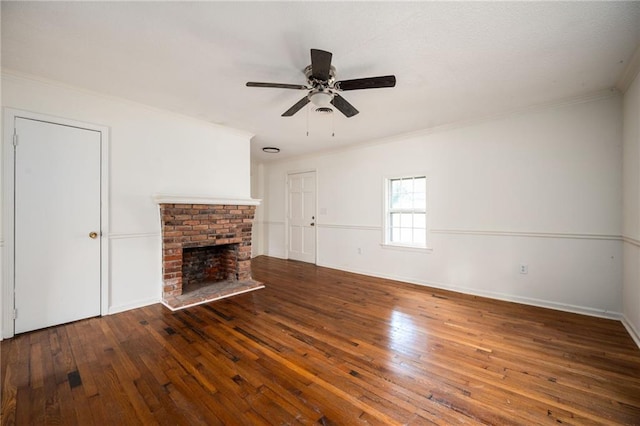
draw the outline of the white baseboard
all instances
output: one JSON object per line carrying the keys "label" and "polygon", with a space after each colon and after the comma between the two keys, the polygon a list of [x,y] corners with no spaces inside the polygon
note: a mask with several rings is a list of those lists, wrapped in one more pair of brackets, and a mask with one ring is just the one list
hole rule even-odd
{"label": "white baseboard", "polygon": [[148,299],[144,299],[121,305],[111,306],[108,311],[107,315],[110,315],[130,310],[147,306],[158,303],[162,303],[160,298],[150,298]]}
{"label": "white baseboard", "polygon": [[[269,257],[271,257],[283,260],[288,260],[288,256],[287,258],[286,254],[277,254],[265,253],[262,255]],[[318,266],[320,266],[319,264]]]}
{"label": "white baseboard", "polygon": [[627,317],[623,314],[621,321],[623,325],[624,325],[631,337],[639,348],[640,348],[640,334],[631,321],[629,321]]}
{"label": "white baseboard", "polygon": [[379,274],[352,268],[339,267],[332,265],[318,263],[319,266],[370,276],[404,282],[414,284],[471,295],[534,306],[568,312],[609,319],[621,320],[622,316],[621,313],[574,305],[526,297],[495,292],[485,291],[469,288],[422,280],[417,280],[413,278],[384,274]]}

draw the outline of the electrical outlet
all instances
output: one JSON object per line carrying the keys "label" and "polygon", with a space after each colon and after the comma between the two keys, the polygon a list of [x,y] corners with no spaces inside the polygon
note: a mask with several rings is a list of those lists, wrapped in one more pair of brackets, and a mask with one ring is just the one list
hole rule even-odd
{"label": "electrical outlet", "polygon": [[362,254],[362,250],[359,246],[357,249],[357,253],[360,254]]}
{"label": "electrical outlet", "polygon": [[519,270],[520,274],[528,274],[528,265],[524,264],[521,264]]}

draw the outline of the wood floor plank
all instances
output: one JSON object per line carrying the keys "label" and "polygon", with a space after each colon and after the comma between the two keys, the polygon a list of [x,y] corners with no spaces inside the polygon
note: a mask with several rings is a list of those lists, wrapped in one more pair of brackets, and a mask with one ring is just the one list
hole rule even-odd
{"label": "wood floor plank", "polygon": [[160,304],[19,335],[0,344],[2,401],[1,424],[128,424],[248,424],[252,425],[311,424],[505,425],[572,424],[640,425],[640,351],[620,322],[499,301],[338,271],[299,262],[261,257],[252,260],[253,278],[265,283],[267,288],[172,313]]}

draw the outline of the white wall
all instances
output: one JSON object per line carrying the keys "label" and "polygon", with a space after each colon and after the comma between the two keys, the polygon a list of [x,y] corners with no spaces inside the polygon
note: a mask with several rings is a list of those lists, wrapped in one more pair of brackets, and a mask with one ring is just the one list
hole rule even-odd
{"label": "white wall", "polygon": [[16,75],[2,74],[2,106],[106,126],[110,128],[110,225],[110,290],[109,311],[114,312],[159,301],[161,296],[161,245],[159,209],[152,199],[153,194],[195,195],[225,198],[250,198],[250,134],[119,99],[87,92],[50,82],[43,82]]}
{"label": "white wall", "polygon": [[624,94],[624,108],[623,187],[624,199],[623,218],[624,254],[623,283],[623,311],[625,324],[640,347],[640,77],[636,76],[634,81]]}
{"label": "white wall", "polygon": [[[264,174],[264,254],[286,258],[285,233],[285,179],[289,171],[316,170],[318,186],[318,265],[556,308],[607,316],[618,316],[622,308],[621,180],[622,114],[620,97],[612,93],[559,105],[536,109],[492,120],[356,147],[343,151],[266,164]],[[383,177],[425,172],[428,180],[429,251],[406,251],[381,247],[382,235]],[[520,263],[529,265],[528,275],[519,274]]]}
{"label": "white wall", "polygon": [[[260,203],[256,208],[255,216],[252,231],[252,257],[253,257],[263,254],[264,250],[263,245],[265,240],[262,237],[264,233],[263,207]],[[264,167],[262,164],[255,162],[251,162],[251,198],[261,200],[264,198]]]}

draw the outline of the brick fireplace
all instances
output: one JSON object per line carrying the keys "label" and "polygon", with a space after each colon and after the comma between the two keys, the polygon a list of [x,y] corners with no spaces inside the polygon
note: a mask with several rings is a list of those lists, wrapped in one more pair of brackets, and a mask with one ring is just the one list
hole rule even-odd
{"label": "brick fireplace", "polygon": [[[257,283],[251,279],[251,249],[252,225],[258,200],[237,200],[189,199],[174,197],[157,197],[161,215],[162,237],[163,301],[171,306],[192,288],[198,288],[206,284],[221,282],[246,284],[255,287]],[[201,303],[207,300],[196,300]]]}

